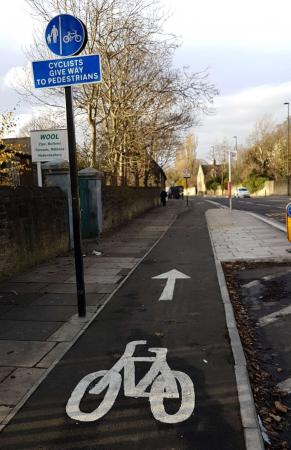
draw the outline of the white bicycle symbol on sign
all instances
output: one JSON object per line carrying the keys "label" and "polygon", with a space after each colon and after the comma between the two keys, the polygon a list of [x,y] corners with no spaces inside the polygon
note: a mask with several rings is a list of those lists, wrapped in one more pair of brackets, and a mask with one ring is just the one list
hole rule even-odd
{"label": "white bicycle symbol on sign", "polygon": [[79,35],[78,35],[76,30],[75,30],[72,32],[68,31],[66,35],[63,37],[63,41],[64,43],[68,43],[74,40],[74,41],[78,43],[81,42],[82,37]]}
{"label": "white bicycle symbol on sign", "polygon": [[[124,369],[124,395],[128,397],[148,397],[152,413],[156,420],[165,423],[171,424],[181,422],[186,420],[190,417],[194,410],[195,404],[195,396],[193,383],[188,375],[182,372],[171,370],[166,360],[167,348],[149,348],[148,351],[155,354],[155,356],[145,357],[134,357],[133,354],[137,345],[146,345],[147,340],[140,340],[128,343],[123,354],[114,366],[109,370],[102,370],[91,373],[82,378],[73,391],[66,405],[66,412],[69,417],[77,421],[87,422],[96,421],[105,415],[112,407],[117,397],[121,387],[122,379],[120,372]],[[91,412],[83,412],[80,408],[80,404],[88,389],[89,394],[97,395],[105,392],[104,397],[98,407]],[[138,362],[152,362],[150,369],[142,379],[136,384],[135,379],[135,364]],[[180,408],[173,414],[168,414],[165,409],[164,404],[164,399],[180,399]],[[177,384],[181,387],[179,392]],[[146,390],[150,387],[149,391]]]}

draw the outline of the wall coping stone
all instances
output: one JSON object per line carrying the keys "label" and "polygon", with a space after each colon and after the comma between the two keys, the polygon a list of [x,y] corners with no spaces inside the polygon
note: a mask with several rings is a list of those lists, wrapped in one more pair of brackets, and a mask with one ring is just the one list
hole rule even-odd
{"label": "wall coping stone", "polygon": [[42,170],[49,171],[58,171],[69,172],[69,162],[64,160],[61,160],[57,161],[51,161],[44,163],[42,163]]}
{"label": "wall coping stone", "polygon": [[83,178],[87,178],[102,179],[104,176],[103,172],[97,170],[97,169],[90,167],[82,169],[79,171],[78,172],[78,176]]}

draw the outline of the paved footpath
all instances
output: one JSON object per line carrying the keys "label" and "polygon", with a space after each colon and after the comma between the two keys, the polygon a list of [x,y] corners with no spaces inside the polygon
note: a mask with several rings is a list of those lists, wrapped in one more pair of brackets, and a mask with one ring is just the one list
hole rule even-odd
{"label": "paved footpath", "polygon": [[[245,448],[234,370],[234,362],[228,338],[224,313],[211,246],[204,213],[210,206],[205,203],[196,201],[182,211],[167,232],[130,275],[88,327],[4,429],[0,437],[0,447],[6,450],[18,449],[67,450],[71,449],[142,450],[154,449],[163,450],[241,450]],[[116,251],[123,257],[136,257],[138,248],[144,254],[145,247],[141,245],[121,245],[116,240]],[[182,205],[182,202],[169,202],[167,208],[159,209],[159,217],[168,217],[171,205]],[[94,263],[88,282],[95,283],[98,264]],[[148,223],[148,232],[159,231]],[[63,270],[60,264],[57,274],[62,278]],[[61,302],[65,292],[58,292],[58,298]],[[66,280],[60,280],[58,285],[63,286]],[[106,274],[100,275],[100,283]]]}
{"label": "paved footpath", "polygon": [[[156,208],[136,219],[120,229],[107,234],[98,242],[93,240],[85,242],[84,268],[87,299],[87,318],[79,318],[77,314],[74,263],[72,253],[51,260],[5,282],[0,283],[0,430],[26,399],[30,393],[46,375],[48,371],[72,344],[73,341],[103,305],[111,294],[155,242],[168,228],[184,205],[180,202],[171,202],[166,209]],[[92,255],[93,250],[102,251],[102,256]]]}
{"label": "paved footpath", "polygon": [[243,211],[235,210],[231,212],[227,209],[209,209],[206,214],[207,220],[213,243],[215,252],[217,259],[221,261],[244,260],[291,260],[291,255],[287,252],[291,247],[284,232],[274,227],[279,225],[282,230],[284,230],[283,225],[270,221],[266,224],[264,217],[260,220],[256,217]]}

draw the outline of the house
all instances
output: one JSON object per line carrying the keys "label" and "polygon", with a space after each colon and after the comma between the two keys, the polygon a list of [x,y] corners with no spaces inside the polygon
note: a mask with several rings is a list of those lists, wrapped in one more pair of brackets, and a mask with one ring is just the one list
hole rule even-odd
{"label": "house", "polygon": [[217,164],[214,160],[213,164],[200,164],[198,169],[197,178],[197,193],[200,194],[206,194],[207,190],[206,185],[207,181],[208,181],[217,177],[222,177],[223,173],[225,170],[225,166],[222,164]]}
{"label": "house", "polygon": [[16,186],[21,185],[35,185],[35,179],[31,159],[30,137],[22,137],[20,138],[5,138],[0,140],[0,150],[2,154],[9,153],[13,148],[13,157],[6,162],[4,157],[2,163],[0,157],[0,185],[12,185]]}

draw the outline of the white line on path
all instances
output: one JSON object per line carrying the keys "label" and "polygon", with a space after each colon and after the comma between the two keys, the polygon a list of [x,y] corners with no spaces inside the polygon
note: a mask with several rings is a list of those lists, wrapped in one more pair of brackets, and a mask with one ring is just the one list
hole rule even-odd
{"label": "white line on path", "polygon": [[272,313],[261,318],[258,323],[259,323],[259,326],[263,327],[276,321],[282,317],[286,316],[291,314],[291,305],[288,306],[278,311],[276,311]]}
{"label": "white line on path", "polygon": [[217,202],[211,200],[205,199],[205,201],[210,203],[221,208],[225,208],[224,209],[228,208],[228,207],[224,205]]}
{"label": "white line on path", "polygon": [[258,203],[254,203],[254,205],[259,206],[270,206],[271,207],[275,205],[270,204]]}
{"label": "white line on path", "polygon": [[291,378],[288,378],[283,381],[277,384],[277,386],[279,389],[284,391],[288,393],[289,395],[291,392]]}
{"label": "white line on path", "polygon": [[161,295],[159,299],[159,301],[168,301],[173,299],[174,290],[175,286],[176,279],[188,279],[192,277],[190,277],[175,269],[174,269],[170,271],[159,275],[151,278],[154,279],[167,279],[167,282]]}

